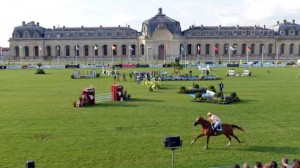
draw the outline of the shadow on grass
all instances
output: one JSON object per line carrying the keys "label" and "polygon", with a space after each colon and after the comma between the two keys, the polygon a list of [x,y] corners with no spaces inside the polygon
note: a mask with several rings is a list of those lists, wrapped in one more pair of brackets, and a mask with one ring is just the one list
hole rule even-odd
{"label": "shadow on grass", "polygon": [[98,103],[93,106],[88,106],[87,108],[102,107],[136,107],[139,105],[134,105],[121,102],[101,102],[103,103]]}
{"label": "shadow on grass", "polygon": [[152,99],[144,98],[132,98],[128,101],[137,102],[165,102],[162,100]]}
{"label": "shadow on grass", "polygon": [[232,103],[235,104],[248,104],[259,101],[257,100],[251,100],[247,99],[249,100],[242,100]]}

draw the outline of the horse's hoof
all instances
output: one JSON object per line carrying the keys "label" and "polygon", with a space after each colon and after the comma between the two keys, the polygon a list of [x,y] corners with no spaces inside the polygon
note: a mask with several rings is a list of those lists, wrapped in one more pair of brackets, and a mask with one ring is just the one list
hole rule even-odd
{"label": "horse's hoof", "polygon": [[208,147],[204,147],[204,150],[208,149]]}
{"label": "horse's hoof", "polygon": [[192,144],[195,142],[195,141],[194,140],[189,143]]}

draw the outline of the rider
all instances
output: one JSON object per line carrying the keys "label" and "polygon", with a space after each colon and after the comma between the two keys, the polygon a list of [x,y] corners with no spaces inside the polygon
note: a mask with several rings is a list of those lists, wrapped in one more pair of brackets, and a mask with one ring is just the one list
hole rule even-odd
{"label": "rider", "polygon": [[207,116],[210,117],[207,119],[211,122],[214,133],[215,135],[217,133],[217,129],[221,124],[221,119],[217,116],[211,112],[208,112]]}

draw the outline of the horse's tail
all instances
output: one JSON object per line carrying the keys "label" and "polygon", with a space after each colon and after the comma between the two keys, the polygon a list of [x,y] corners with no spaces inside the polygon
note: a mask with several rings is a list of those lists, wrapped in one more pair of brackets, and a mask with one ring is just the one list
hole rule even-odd
{"label": "horse's tail", "polygon": [[233,124],[231,125],[233,129],[238,129],[244,132],[246,131],[243,129],[243,128]]}

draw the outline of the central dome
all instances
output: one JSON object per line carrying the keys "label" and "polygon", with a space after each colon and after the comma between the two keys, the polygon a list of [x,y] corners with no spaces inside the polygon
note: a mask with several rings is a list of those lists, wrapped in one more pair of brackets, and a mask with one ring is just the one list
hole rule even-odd
{"label": "central dome", "polygon": [[153,17],[143,22],[142,27],[142,31],[143,35],[149,35],[151,36],[157,29],[162,28],[166,28],[174,35],[182,36],[181,35],[181,29],[180,22],[177,21],[169,17],[162,13],[162,8],[159,8],[159,12]]}

